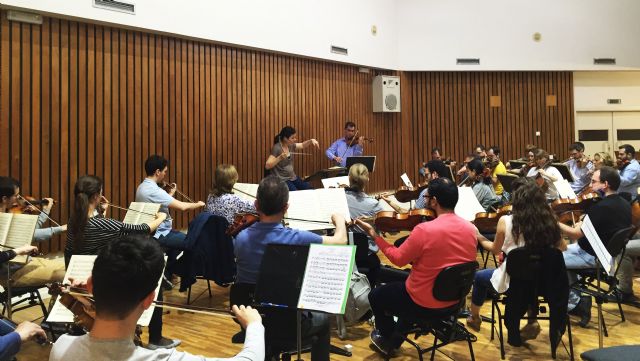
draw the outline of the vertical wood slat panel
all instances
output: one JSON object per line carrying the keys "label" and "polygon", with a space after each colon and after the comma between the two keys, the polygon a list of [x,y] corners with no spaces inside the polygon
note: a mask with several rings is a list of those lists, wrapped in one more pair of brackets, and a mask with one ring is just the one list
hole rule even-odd
{"label": "vertical wood slat panel", "polygon": [[[341,133],[345,121],[354,120],[364,136],[375,138],[377,142],[365,145],[366,154],[378,155],[378,164],[368,190],[396,189],[402,171],[417,179],[417,165],[428,157],[432,146],[442,146],[444,153],[460,160],[477,143],[501,145],[504,159],[519,156],[526,143],[537,143],[562,157],[573,135],[572,75],[567,72],[478,72],[471,73],[431,72],[399,73],[402,80],[402,114],[371,113],[371,75],[359,73],[357,67],[201,42],[46,17],[42,26],[11,23],[2,15],[0,25],[0,150],[4,159],[0,164],[0,174],[20,177],[26,192],[38,196],[51,196],[60,201],[52,216],[65,222],[70,209],[73,185],[78,175],[93,173],[105,179],[105,194],[116,204],[125,205],[133,200],[135,189],[144,176],[143,161],[152,153],[160,153],[170,160],[170,179],[192,198],[203,201],[217,164],[224,162],[236,164],[242,182],[258,182],[263,174],[264,162],[271,149],[273,137],[287,123],[298,129],[300,139],[317,138],[322,148],[294,161],[300,177],[330,165],[323,152]],[[174,214],[177,228],[185,228],[192,214]],[[489,96],[501,96],[501,108],[489,108]],[[557,107],[546,108],[546,94],[557,95]],[[540,138],[533,136],[536,129],[544,132]],[[54,242],[52,250],[60,249],[60,242]]]}

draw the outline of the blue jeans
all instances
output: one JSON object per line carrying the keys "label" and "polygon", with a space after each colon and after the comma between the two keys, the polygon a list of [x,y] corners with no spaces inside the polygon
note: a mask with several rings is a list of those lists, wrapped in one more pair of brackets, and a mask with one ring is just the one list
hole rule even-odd
{"label": "blue jeans", "polygon": [[2,347],[0,350],[0,361],[9,360],[13,359],[20,349],[21,344],[20,339],[8,336],[6,336],[15,331],[16,324],[11,321],[7,319],[2,318],[0,321],[0,344]]}
{"label": "blue jeans", "polygon": [[165,269],[165,276],[169,279],[173,274],[178,254],[184,249],[186,234],[175,230],[171,230],[168,234],[164,236],[160,236],[157,240],[159,244],[163,247],[167,256],[167,263]]}
{"label": "blue jeans", "polygon": [[305,190],[312,189],[312,187],[308,182],[304,182],[300,177],[296,177],[296,179],[292,181],[287,179],[286,183],[289,190],[290,191]]}
{"label": "blue jeans", "polygon": [[[569,245],[567,250],[563,252],[564,259],[567,270],[567,274],[570,286],[577,282],[577,276],[575,272],[571,271],[573,269],[579,269],[594,268],[596,264],[595,257],[591,255],[584,250],[576,243]],[[570,288],[569,296],[568,309],[570,311],[574,309],[580,300],[580,293],[574,289]]]}
{"label": "blue jeans", "polygon": [[491,278],[495,269],[484,269],[476,272],[473,285],[472,296],[472,303],[477,306],[482,306],[487,296],[488,291],[493,288],[491,281]]}

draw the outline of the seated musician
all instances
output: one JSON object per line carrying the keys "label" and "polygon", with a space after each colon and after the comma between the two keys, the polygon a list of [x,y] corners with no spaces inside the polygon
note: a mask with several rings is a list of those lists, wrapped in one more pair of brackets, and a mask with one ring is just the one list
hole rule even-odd
{"label": "seated musician", "polygon": [[281,129],[280,133],[275,136],[271,152],[265,164],[265,169],[269,170],[286,184],[290,191],[303,190],[312,188],[308,182],[305,182],[295,174],[292,154],[300,151],[310,146],[319,147],[319,143],[314,139],[310,139],[301,143],[297,142],[296,130],[290,126],[286,126]]}
{"label": "seated musician", "polygon": [[[166,214],[161,212],[157,213],[153,221],[136,225],[132,224],[127,224],[117,220],[105,217],[107,210],[108,204],[101,202],[103,186],[102,180],[95,176],[87,175],[79,178],[74,187],[74,200],[65,250],[65,258],[67,266],[72,255],[95,255],[117,237],[129,234],[152,234],[166,218]],[[149,326],[149,342],[148,347],[152,349],[163,347],[174,347],[180,344],[180,340],[172,340],[162,337],[162,311],[156,308]],[[162,299],[161,292],[158,299]]]}
{"label": "seated musician", "polygon": [[499,146],[493,144],[487,151],[487,164],[490,164],[492,172],[491,175],[491,181],[494,189],[497,196],[502,196],[504,191],[503,187],[497,176],[499,175],[503,175],[507,173],[505,166],[500,159],[500,154],[501,152]]}
{"label": "seated musician", "polygon": [[[411,262],[413,266],[406,282],[393,282],[374,288],[369,295],[370,304],[374,314],[376,327],[371,333],[371,341],[377,350],[388,357],[404,342],[402,335],[413,320],[417,318],[427,319],[449,311],[457,302],[440,302],[433,297],[432,291],[436,276],[445,267],[475,260],[477,248],[476,229],[471,223],[456,215],[454,209],[458,200],[458,188],[454,182],[446,178],[438,178],[430,182],[426,196],[428,208],[436,212],[437,218],[429,222],[422,223],[415,227],[406,241],[399,247],[394,247],[376,233],[372,226],[360,220],[355,220],[375,241],[382,251],[394,265],[401,267]],[[396,315],[399,321],[393,320]]]}
{"label": "seated musician", "polygon": [[[617,193],[621,182],[617,170],[606,166],[595,171],[591,180],[591,188],[603,198],[589,207],[586,211],[599,237],[605,246],[616,231],[631,225],[631,208],[629,203]],[[576,282],[578,276],[571,270],[596,267],[594,251],[585,236],[581,228],[582,222],[579,222],[573,227],[560,223],[559,225],[563,234],[572,240],[578,240],[577,243],[570,244],[563,254],[569,278],[570,285]],[[581,317],[580,325],[587,328],[591,315],[591,296],[586,295],[581,297],[578,291],[571,289],[569,297],[569,304],[568,308],[572,313]]]}
{"label": "seated musician", "polygon": [[206,210],[218,216],[224,217],[232,225],[235,215],[239,213],[255,213],[255,207],[253,203],[238,196],[233,192],[233,188],[238,179],[238,174],[235,166],[228,164],[221,164],[216,167],[213,186],[206,203]]}
{"label": "seated musician", "polygon": [[[162,248],[148,236],[125,236],[110,240],[100,251],[95,261],[90,278],[86,282],[87,291],[92,294],[95,301],[95,319],[91,332],[81,336],[62,335],[53,346],[50,355],[49,361],[68,360],[176,360],[217,360],[169,349],[149,350],[135,345],[132,336],[135,331],[137,322],[144,310],[150,307],[155,297],[155,289],[165,264]],[[249,307],[233,306],[233,310],[240,323],[248,329],[244,348],[239,354],[228,360],[243,360],[260,361],[264,360],[264,331],[259,313]]]}
{"label": "seated musician", "polygon": [[621,182],[618,192],[629,201],[638,195],[638,188],[640,188],[640,163],[635,158],[635,148],[627,143],[619,147],[618,158],[618,170],[619,168]]}
{"label": "seated musician", "polygon": [[[447,167],[442,161],[438,160],[432,160],[425,164],[425,176],[428,181],[444,177],[446,178],[449,174]],[[415,203],[415,209],[423,209],[427,207],[427,202],[425,196],[429,189],[424,189],[420,194],[418,198]]]}
{"label": "seated musician", "polygon": [[364,136],[356,137],[357,134],[356,125],[352,120],[345,123],[344,130],[344,137],[337,140],[325,151],[325,154],[329,160],[342,167],[346,167],[346,158],[353,156],[363,156],[363,146]]}
{"label": "seated musician", "polygon": [[583,191],[590,183],[591,177],[595,168],[595,164],[584,155],[584,144],[580,142],[574,142],[569,147],[569,152],[570,158],[566,163],[574,179],[574,181],[570,184],[573,191],[577,194]]}
{"label": "seated musician", "polygon": [[[258,188],[255,204],[260,220],[242,231],[234,238],[234,250],[237,260],[237,283],[256,284],[261,263],[267,245],[271,243],[299,245],[318,244],[346,244],[346,230],[344,217],[337,214],[332,215],[332,221],[336,228],[333,236],[322,236],[308,231],[286,228],[281,223],[288,208],[289,190],[285,183],[275,176],[268,176],[261,181]],[[313,337],[311,360],[329,360],[329,345],[330,336],[329,319],[325,313],[305,312],[302,318],[308,322],[303,321],[303,325],[312,325],[307,329],[303,329],[303,337]]]}
{"label": "seated musician", "polygon": [[[16,327],[11,321],[2,318],[0,321],[0,360],[11,360],[19,352],[22,343],[37,337],[46,339],[46,335],[43,329],[38,325],[28,321],[23,322]],[[4,264],[18,255],[28,255],[38,250],[36,246],[26,245],[13,249],[4,251],[0,251],[0,264]],[[2,196],[4,202],[6,196]]]}
{"label": "seated musician", "polygon": [[551,166],[551,161],[547,152],[542,149],[536,149],[534,155],[534,167],[528,170],[527,177],[531,177],[536,179],[545,191],[548,201],[557,199],[559,197],[556,188],[553,183],[554,182],[563,179],[562,175],[555,167]]}
{"label": "seated musician", "polygon": [[[431,151],[431,160],[436,160],[441,161],[447,166],[451,167],[455,167],[456,163],[457,162],[453,161],[449,158],[444,158],[442,155],[442,150],[438,147],[434,147]],[[423,163],[422,162],[422,167],[419,168],[419,172],[420,176],[425,177],[427,176],[426,168],[427,164],[427,162]]]}
{"label": "seated musician", "polygon": [[[11,265],[11,269],[21,267],[11,274],[12,283],[11,287],[20,287],[41,286],[46,283],[50,282],[61,281],[64,276],[64,260],[61,258],[45,258],[41,257],[35,262],[30,262],[23,266],[17,264]],[[17,180],[10,177],[0,177],[0,213],[8,213],[13,205],[17,203],[20,193],[20,184]],[[0,270],[0,283],[6,286],[6,281],[7,269],[8,265],[3,265],[4,269]],[[43,210],[38,217],[37,227],[41,226],[47,218]],[[47,206],[47,213],[54,201],[51,198]],[[40,241],[36,237],[38,233],[38,228],[33,240]]]}
{"label": "seated musician", "polygon": [[594,169],[598,169],[603,166],[604,166],[614,167],[615,165],[613,159],[609,153],[605,152],[598,152],[600,153],[595,153],[593,157]]}
{"label": "seated musician", "polygon": [[[564,242],[561,237],[560,231],[551,208],[547,205],[544,192],[537,185],[534,181],[528,178],[519,178],[513,182],[512,205],[512,214],[503,216],[499,219],[496,234],[494,241],[483,240],[479,242],[484,249],[498,256],[503,251],[506,255],[512,250],[519,247],[532,247],[536,248],[553,247],[564,248]],[[472,296],[471,313],[466,322],[471,329],[479,332],[481,327],[480,309],[484,302],[490,289],[495,292],[502,293],[506,292],[509,286],[509,276],[506,272],[506,260],[496,269],[486,269],[477,271],[474,280]],[[535,319],[530,319],[527,325],[521,329],[521,336],[523,340],[535,339],[540,331],[540,326]],[[523,236],[527,234],[527,239]]]}
{"label": "seated musician", "polygon": [[463,179],[467,176],[468,172],[468,164],[471,160],[476,159],[482,160],[484,158],[479,156],[474,152],[467,154],[463,162],[463,165],[455,174]]}
{"label": "seated musician", "polygon": [[[526,144],[525,149],[524,156],[516,160],[519,160],[517,161],[532,162],[533,160],[533,154],[535,150],[537,148],[535,145],[531,144]],[[520,170],[522,168],[516,169],[512,169],[510,162],[506,162],[505,166],[508,171],[508,172],[513,173]]]}
{"label": "seated musician", "polygon": [[491,175],[480,160],[475,159],[468,163],[469,176],[472,181],[472,190],[483,208],[488,212],[492,211],[492,206],[501,202],[501,198],[496,195],[491,184]]}

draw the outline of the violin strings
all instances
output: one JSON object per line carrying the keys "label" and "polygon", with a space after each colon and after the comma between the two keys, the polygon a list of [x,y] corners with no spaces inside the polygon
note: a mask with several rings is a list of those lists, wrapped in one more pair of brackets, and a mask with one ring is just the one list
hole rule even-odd
{"label": "violin strings", "polygon": [[40,213],[45,215],[46,218],[51,222],[58,227],[61,227],[61,225],[55,221],[51,218],[50,218],[48,214],[36,207],[30,202],[27,199],[20,195],[20,199],[27,203],[28,205],[33,207],[37,209]]}

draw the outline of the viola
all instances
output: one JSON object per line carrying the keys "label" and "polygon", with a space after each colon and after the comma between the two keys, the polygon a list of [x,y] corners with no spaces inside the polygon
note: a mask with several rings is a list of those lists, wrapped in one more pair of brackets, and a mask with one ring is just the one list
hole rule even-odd
{"label": "viola", "polygon": [[412,230],[414,227],[423,222],[432,220],[436,218],[435,214],[432,210],[424,209],[415,209],[405,213],[398,213],[394,211],[382,211],[375,214],[374,223],[377,229],[382,232],[397,232],[403,230]]}
{"label": "viola", "polygon": [[259,221],[259,215],[252,213],[240,213],[235,215],[233,223],[229,225],[225,233],[228,236],[235,237],[239,232],[248,227]]}
{"label": "viola", "polygon": [[511,214],[512,210],[512,205],[505,205],[497,210],[497,212],[481,212],[476,214],[473,223],[478,229],[482,233],[494,233],[496,232],[498,220],[505,215]]}
{"label": "viola", "polygon": [[577,198],[573,199],[560,198],[551,203],[551,208],[558,217],[559,222],[566,224],[573,224],[576,218],[583,214],[590,206],[600,198],[598,194],[594,192],[579,195]]}
{"label": "viola", "polygon": [[625,158],[626,159],[617,159],[616,163],[619,170],[624,170],[629,163],[630,165],[630,160]]}
{"label": "viola", "polygon": [[194,203],[195,203],[192,199],[185,194],[178,190],[177,185],[176,183],[172,183],[165,181],[161,182],[157,185],[171,195],[172,190],[173,191],[182,197],[189,202]]}
{"label": "viola", "polygon": [[413,187],[401,186],[395,191],[390,193],[383,193],[376,196],[377,201],[384,196],[394,195],[398,202],[404,203],[409,202],[418,198],[421,192],[428,187],[429,182],[428,181],[421,183],[419,183],[417,187]]}

